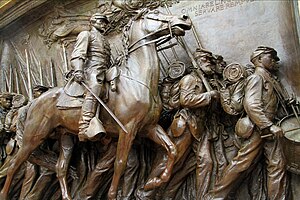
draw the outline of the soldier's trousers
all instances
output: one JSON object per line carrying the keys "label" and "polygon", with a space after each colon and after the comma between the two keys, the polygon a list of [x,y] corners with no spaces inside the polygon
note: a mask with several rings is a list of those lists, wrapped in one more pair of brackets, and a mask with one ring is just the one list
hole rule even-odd
{"label": "soldier's trousers", "polygon": [[217,181],[213,189],[209,193],[207,199],[226,199],[226,198],[231,190],[236,187],[239,182],[239,177],[243,177],[241,175],[257,160],[257,156],[260,156],[261,151],[263,151],[263,155],[265,156],[267,168],[267,192],[269,200],[281,200],[286,199],[286,189],[287,185],[286,172],[286,165],[285,160],[281,146],[280,142],[276,139],[272,140],[261,139],[259,131],[254,131],[252,135],[247,139],[242,142],[242,145],[238,153],[224,170],[223,175],[219,181]]}

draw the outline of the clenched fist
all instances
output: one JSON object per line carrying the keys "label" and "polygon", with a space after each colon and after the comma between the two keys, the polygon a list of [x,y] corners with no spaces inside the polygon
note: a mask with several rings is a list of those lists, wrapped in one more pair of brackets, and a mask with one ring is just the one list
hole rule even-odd
{"label": "clenched fist", "polygon": [[83,81],[84,79],[84,74],[82,70],[76,70],[78,71],[74,72],[74,80],[79,83]]}

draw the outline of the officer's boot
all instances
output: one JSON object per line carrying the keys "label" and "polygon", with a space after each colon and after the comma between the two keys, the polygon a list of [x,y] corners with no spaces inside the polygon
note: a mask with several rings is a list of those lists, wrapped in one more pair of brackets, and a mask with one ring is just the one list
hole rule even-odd
{"label": "officer's boot", "polygon": [[97,136],[100,132],[105,134],[105,130],[103,126],[102,127],[102,122],[98,119],[94,118],[96,113],[97,107],[97,101],[91,94],[87,94],[87,95],[82,106],[81,119],[80,117],[79,126],[79,131],[78,136],[80,141],[95,140],[97,140]]}
{"label": "officer's boot", "polygon": [[96,101],[91,95],[87,94],[87,95],[85,98],[82,106],[81,117],[79,121],[79,131],[78,136],[80,141],[85,141],[89,138],[86,136],[86,132],[89,126],[91,119],[95,116],[96,108]]}

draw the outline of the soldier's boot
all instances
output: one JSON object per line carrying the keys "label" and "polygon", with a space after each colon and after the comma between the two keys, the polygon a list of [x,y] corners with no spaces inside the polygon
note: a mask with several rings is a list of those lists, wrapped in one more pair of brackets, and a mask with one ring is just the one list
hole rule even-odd
{"label": "soldier's boot", "polygon": [[92,141],[99,140],[101,135],[106,134],[106,133],[101,121],[97,118],[95,116],[97,108],[97,100],[92,96],[87,96],[84,101],[82,108],[81,117],[79,123],[79,131],[78,136],[80,141],[85,141],[90,140]]}

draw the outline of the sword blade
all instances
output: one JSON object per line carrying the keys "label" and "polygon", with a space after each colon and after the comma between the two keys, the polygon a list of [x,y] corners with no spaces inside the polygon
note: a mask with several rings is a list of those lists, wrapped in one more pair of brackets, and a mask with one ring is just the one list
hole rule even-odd
{"label": "sword blade", "polygon": [[124,126],[115,115],[107,106],[93,91],[83,82],[80,83],[92,94],[105,109],[111,116],[122,129],[125,133],[129,133],[128,132]]}

